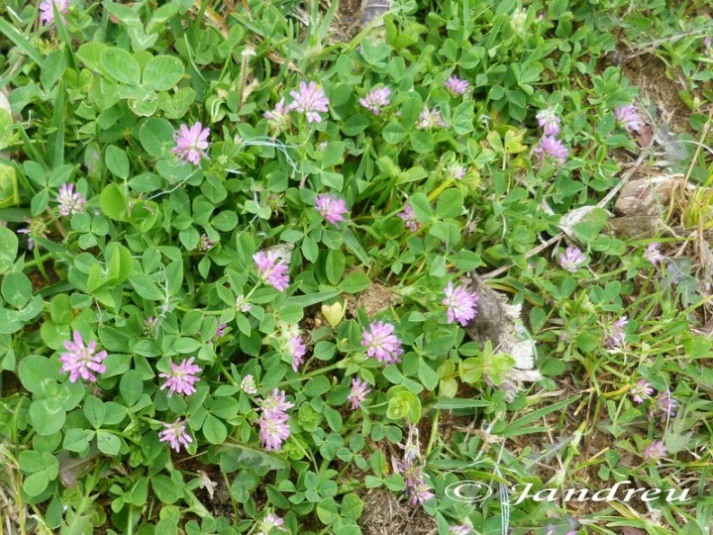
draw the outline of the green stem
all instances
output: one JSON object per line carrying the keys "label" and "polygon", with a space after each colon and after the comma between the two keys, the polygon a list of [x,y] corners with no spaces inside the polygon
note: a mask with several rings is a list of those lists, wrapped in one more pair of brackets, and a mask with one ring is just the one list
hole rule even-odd
{"label": "green stem", "polygon": [[441,412],[441,409],[436,409],[436,413],[434,418],[431,432],[428,444],[426,450],[426,458],[430,454],[436,439],[438,427],[439,420]]}
{"label": "green stem", "polygon": [[339,368],[343,367],[342,361],[333,364],[308,373],[300,377],[299,377],[278,383],[277,387],[280,387],[303,381],[317,375],[321,375],[329,371]]}

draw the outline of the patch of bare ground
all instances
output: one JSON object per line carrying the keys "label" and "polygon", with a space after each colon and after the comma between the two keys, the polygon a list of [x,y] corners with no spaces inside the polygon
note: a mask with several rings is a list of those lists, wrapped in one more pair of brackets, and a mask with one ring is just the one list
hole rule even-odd
{"label": "patch of bare ground", "polygon": [[356,317],[357,311],[361,308],[370,317],[390,308],[399,302],[398,296],[392,292],[389,288],[378,283],[374,282],[355,299],[349,299],[347,303],[347,312],[352,317]]}
{"label": "patch of bare ground", "polygon": [[411,535],[435,535],[437,530],[435,521],[420,507],[414,507],[404,500],[400,500],[390,491],[384,488],[370,489],[361,497],[364,502],[364,512],[359,522],[364,535],[403,535],[407,533]]}

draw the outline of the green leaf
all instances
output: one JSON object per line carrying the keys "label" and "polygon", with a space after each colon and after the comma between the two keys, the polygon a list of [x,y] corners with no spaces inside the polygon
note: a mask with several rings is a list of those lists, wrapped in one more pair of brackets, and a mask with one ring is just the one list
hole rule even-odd
{"label": "green leaf", "polygon": [[105,156],[105,162],[109,171],[119,178],[126,179],[128,178],[130,169],[129,161],[125,151],[113,145],[108,145]]}
{"label": "green leaf", "polygon": [[101,55],[101,64],[106,75],[115,80],[130,85],[139,85],[140,81],[141,72],[139,64],[130,53],[125,50],[116,47],[112,47],[104,50]]}
{"label": "green leaf", "polygon": [[16,234],[7,228],[5,227],[0,227],[0,274],[5,273],[13,264],[17,255],[18,249],[18,240]]}
{"label": "green leaf", "polygon": [[101,210],[110,218],[117,221],[126,221],[128,212],[128,202],[120,186],[116,184],[108,184],[101,193],[99,202]]}
{"label": "green leaf", "polygon": [[64,50],[55,50],[47,55],[42,65],[40,76],[41,83],[45,90],[49,91],[62,77],[67,67]]}
{"label": "green leaf", "polygon": [[388,418],[395,419],[405,418],[412,424],[418,423],[421,413],[421,403],[417,396],[405,387],[400,384],[389,389],[387,392],[388,405],[386,414]]}
{"label": "green leaf", "polygon": [[143,74],[143,84],[157,91],[166,91],[174,88],[185,74],[185,68],[182,62],[176,56],[160,55],[154,57],[146,64]]}
{"label": "green leaf", "polygon": [[101,400],[94,396],[89,396],[85,402],[83,410],[85,416],[91,425],[96,429],[100,428],[104,422],[106,411],[104,404]]}
{"label": "green leaf", "polygon": [[221,444],[227,439],[227,429],[223,422],[211,414],[209,414],[206,419],[202,427],[203,433],[207,441],[212,444]]}
{"label": "green leaf", "polygon": [[89,443],[94,436],[94,432],[90,430],[75,428],[68,430],[65,435],[63,443],[63,448],[66,450],[79,453],[87,450]]}
{"label": "green leaf", "polygon": [[382,134],[386,142],[394,145],[400,143],[405,139],[408,134],[408,130],[399,122],[391,122],[382,130]]}
{"label": "green leaf", "polygon": [[18,369],[19,378],[24,388],[28,391],[34,394],[40,394],[46,391],[49,386],[57,384],[55,378],[58,370],[58,366],[52,363],[48,358],[36,355],[28,355],[20,361]]}
{"label": "green leaf", "polygon": [[457,218],[463,211],[463,194],[457,189],[452,188],[444,191],[439,195],[437,203],[436,212],[437,216],[441,218]]}
{"label": "green leaf", "polygon": [[130,283],[139,296],[145,299],[156,301],[164,299],[164,295],[155,282],[148,276],[144,274],[135,274],[130,279]]}
{"label": "green leaf", "polygon": [[166,156],[170,154],[171,149],[175,146],[175,142],[173,138],[174,130],[173,125],[164,119],[154,118],[150,118],[144,122],[139,131],[139,137],[142,145],[147,152],[152,156],[158,158]]}
{"label": "green leaf", "polygon": [[1,289],[2,295],[6,302],[17,309],[23,308],[32,297],[32,285],[30,280],[24,273],[18,272],[13,272],[7,274],[4,278]]}
{"label": "green leaf", "polygon": [[342,501],[341,512],[342,516],[356,521],[361,515],[363,511],[363,502],[359,496],[353,493],[346,494]]}
{"label": "green leaf", "polygon": [[100,42],[92,41],[80,46],[75,54],[88,68],[96,72],[101,72],[101,57],[103,52],[108,48],[106,44]]}
{"label": "green leaf", "polygon": [[130,370],[122,376],[120,383],[120,391],[121,395],[128,405],[131,406],[137,402],[143,392],[143,382],[140,374],[134,370]]}
{"label": "green leaf", "polygon": [[30,421],[37,434],[41,436],[48,436],[60,431],[66,421],[66,414],[61,402],[56,396],[55,398],[41,399],[33,401],[30,406]]}
{"label": "green leaf", "polygon": [[352,271],[339,285],[340,290],[346,293],[357,293],[364,290],[370,286],[371,282],[368,276],[364,273],[360,271]]}
{"label": "green leaf", "polygon": [[110,432],[103,430],[97,430],[97,448],[103,453],[107,455],[114,456],[118,455],[121,449],[121,441],[118,436]]}
{"label": "green leaf", "polygon": [[339,283],[343,275],[345,268],[345,259],[343,254],[337,250],[330,250],[326,259],[325,269],[328,281],[333,285],[335,285]]}
{"label": "green leaf", "polygon": [[327,498],[318,503],[316,510],[317,515],[321,522],[326,525],[331,525],[340,519],[337,502],[332,498]]}
{"label": "green leaf", "polygon": [[0,149],[4,149],[11,143],[13,132],[14,127],[14,123],[11,115],[8,111],[4,109],[0,109]]}

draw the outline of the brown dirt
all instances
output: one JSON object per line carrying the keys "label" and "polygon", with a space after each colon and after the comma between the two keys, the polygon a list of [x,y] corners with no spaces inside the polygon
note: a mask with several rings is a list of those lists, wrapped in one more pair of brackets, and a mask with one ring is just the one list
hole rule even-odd
{"label": "brown dirt", "polygon": [[662,61],[652,54],[647,54],[633,57],[622,55],[620,67],[624,76],[635,86],[639,88],[645,100],[655,104],[661,115],[660,120],[669,126],[677,133],[693,133],[688,121],[691,111],[681,99],[679,93],[684,90],[688,89],[682,78],[672,79]]}
{"label": "brown dirt", "polygon": [[435,521],[420,507],[413,507],[405,501],[399,499],[389,490],[382,488],[369,490],[362,498],[364,502],[364,512],[359,522],[365,535],[403,535],[407,533],[411,535],[435,535],[437,530]]}
{"label": "brown dirt", "polygon": [[399,302],[398,296],[386,287],[378,283],[374,282],[372,285],[359,295],[358,298],[348,300],[347,305],[347,312],[349,316],[356,318],[357,310],[361,308],[366,312],[369,317],[377,314],[395,305]]}

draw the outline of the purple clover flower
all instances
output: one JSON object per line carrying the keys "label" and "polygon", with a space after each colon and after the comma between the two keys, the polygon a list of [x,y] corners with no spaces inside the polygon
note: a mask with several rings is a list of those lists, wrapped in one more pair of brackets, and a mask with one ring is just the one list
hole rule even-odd
{"label": "purple clover flower", "polygon": [[57,6],[57,10],[62,16],[63,23],[65,20],[63,15],[67,13],[69,6],[69,0],[47,0],[43,0],[39,5],[40,15],[39,20],[44,25],[49,25],[55,21],[55,18],[53,4]]}
{"label": "purple clover flower", "polygon": [[273,513],[269,513],[258,525],[258,531],[255,535],[271,535],[274,528],[280,531],[288,531],[284,526],[284,520]]}
{"label": "purple clover flower", "polygon": [[171,363],[171,372],[159,374],[159,377],[167,379],[165,383],[159,388],[162,390],[168,388],[168,397],[171,397],[174,393],[189,395],[196,391],[194,384],[199,381],[198,375],[201,371],[201,368],[193,363],[194,357],[189,359],[185,359],[179,364]]}
{"label": "purple clover flower", "polygon": [[558,117],[553,109],[548,108],[541,111],[536,115],[536,117],[538,124],[543,130],[544,135],[553,137],[559,135],[560,129],[561,119]]}
{"label": "purple clover flower", "polygon": [[644,254],[646,260],[655,266],[660,263],[664,261],[666,257],[660,252],[660,247],[658,243],[650,243],[647,248]]}
{"label": "purple clover flower", "polygon": [[214,340],[218,339],[224,336],[226,331],[227,325],[226,323],[221,323],[217,325],[213,338],[213,340]]}
{"label": "purple clover flower", "polygon": [[105,372],[106,368],[102,363],[107,356],[107,352],[103,350],[96,353],[97,346],[96,341],[91,341],[85,346],[81,333],[76,330],[73,333],[73,341],[65,341],[64,346],[67,351],[61,355],[59,360],[62,364],[60,372],[65,373],[69,373],[69,381],[73,383],[80,378],[95,383],[97,378],[92,372],[99,374]]}
{"label": "purple clover flower", "polygon": [[535,149],[534,152],[541,160],[548,156],[560,163],[564,163],[568,157],[569,151],[567,147],[558,139],[552,136],[544,135]]}
{"label": "purple clover flower", "polygon": [[290,112],[290,107],[285,105],[285,101],[284,97],[277,101],[272,111],[267,111],[261,115],[266,119],[276,124],[283,124],[286,122]]}
{"label": "purple clover flower", "polygon": [[287,422],[289,418],[286,411],[294,406],[294,404],[285,400],[285,392],[275,388],[271,396],[258,403],[261,407],[262,414],[258,421],[258,425],[260,428],[260,436],[263,447],[269,451],[279,450],[284,442],[290,435],[290,430]]}
{"label": "purple clover flower", "polygon": [[653,395],[654,391],[651,384],[643,379],[640,379],[636,384],[636,385],[631,388],[630,392],[632,396],[633,401],[638,404],[642,404],[644,400],[649,399]]}
{"label": "purple clover flower", "polygon": [[181,421],[178,419],[171,423],[162,423],[165,429],[159,433],[159,442],[168,442],[172,449],[179,453],[181,446],[187,447],[193,440],[186,430],[186,421]]}
{"label": "purple clover flower", "polygon": [[411,206],[407,204],[404,208],[402,212],[398,214],[398,217],[402,219],[406,227],[412,232],[416,232],[420,226],[420,225]]}
{"label": "purple clover flower", "polygon": [[44,220],[38,217],[32,218],[25,217],[25,220],[28,227],[16,230],[18,234],[28,234],[27,249],[31,252],[34,248],[36,238],[47,238],[48,230]]}
{"label": "purple clover flower", "polygon": [[344,214],[349,213],[344,200],[337,196],[332,194],[321,194],[316,196],[315,201],[315,207],[322,217],[328,222],[337,227],[339,223],[345,221]]}
{"label": "purple clover flower", "polygon": [[415,464],[414,459],[406,461],[396,461],[396,469],[402,476],[406,485],[406,492],[409,497],[409,503],[414,506],[421,505],[428,500],[435,497],[424,480],[423,466]]}
{"label": "purple clover flower", "polygon": [[303,361],[303,359],[306,353],[307,347],[301,335],[290,337],[289,342],[290,351],[293,359],[292,362],[292,367],[295,372],[297,372]]}
{"label": "purple clover flower", "polygon": [[468,90],[469,84],[466,80],[461,79],[454,75],[447,80],[444,85],[448,91],[455,95],[462,95]]}
{"label": "purple clover flower", "polygon": [[467,524],[458,525],[450,526],[449,529],[448,535],[469,535],[473,533],[472,526]]}
{"label": "purple clover flower", "polygon": [[447,125],[443,118],[439,110],[431,110],[426,106],[421,113],[419,118],[419,122],[416,124],[416,128],[420,130],[446,127]]}
{"label": "purple clover flower", "polygon": [[202,122],[197,122],[189,128],[186,124],[182,124],[179,129],[174,134],[174,139],[177,146],[172,150],[180,159],[199,165],[201,158],[206,156],[206,150],[210,145],[207,140],[210,133],[210,128],[203,128]]}
{"label": "purple clover flower", "polygon": [[325,95],[323,88],[319,86],[314,82],[307,84],[301,81],[299,85],[299,90],[292,90],[290,94],[294,100],[288,107],[289,110],[295,110],[300,113],[305,113],[308,123],[319,123],[323,120],[318,112],[328,112],[329,101]]}
{"label": "purple clover flower", "polygon": [[455,163],[457,164],[452,164],[448,166],[447,170],[448,172],[454,180],[460,180],[464,178],[467,173],[467,170],[465,166]]}
{"label": "purple clover flower", "polygon": [[282,291],[286,289],[289,285],[289,269],[287,265],[276,251],[268,250],[266,251],[259,251],[253,255],[253,259],[258,269],[261,278],[277,290]]}
{"label": "purple clover flower", "polygon": [[371,89],[364,98],[359,99],[360,105],[372,112],[375,115],[379,115],[382,108],[390,104],[391,89],[387,87],[381,87],[372,89]]}
{"label": "purple clover flower", "polygon": [[87,202],[83,195],[79,192],[74,190],[74,184],[64,184],[59,188],[59,192],[56,200],[59,204],[58,208],[61,215],[66,216],[73,215],[82,211]]}
{"label": "purple clover flower", "polygon": [[649,445],[644,448],[643,453],[643,457],[648,460],[656,460],[661,458],[667,455],[668,451],[663,441],[652,441]]}
{"label": "purple clover flower", "polygon": [[353,378],[352,384],[348,400],[351,404],[351,409],[356,410],[360,408],[366,397],[371,391],[367,382],[363,381],[358,378]]}
{"label": "purple clover flower", "polygon": [[364,329],[362,333],[362,338],[361,345],[367,347],[367,356],[375,358],[386,365],[400,362],[400,356],[403,352],[399,339],[394,334],[394,325],[380,321],[377,321],[370,324],[369,329]]}
{"label": "purple clover flower", "polygon": [[630,132],[633,131],[638,132],[643,125],[643,121],[636,107],[632,104],[624,106],[616,108],[614,114],[617,121],[623,125],[626,130]]}
{"label": "purple clover flower", "polygon": [[613,324],[609,328],[605,341],[605,345],[610,349],[618,349],[625,345],[625,328],[628,323],[628,317],[625,315],[620,318]]}
{"label": "purple clover flower", "polygon": [[657,396],[656,403],[658,410],[662,412],[665,415],[669,417],[675,416],[676,414],[677,401],[672,397],[669,391],[664,391]]}
{"label": "purple clover flower", "polygon": [[567,247],[565,252],[559,254],[559,263],[562,268],[572,273],[576,273],[579,268],[586,263],[587,259],[580,249],[576,247]]}
{"label": "purple clover flower", "polygon": [[464,286],[455,286],[451,280],[444,290],[445,297],[441,303],[447,306],[447,319],[449,323],[459,323],[465,327],[477,314],[476,306],[479,299],[478,294],[468,291]]}

